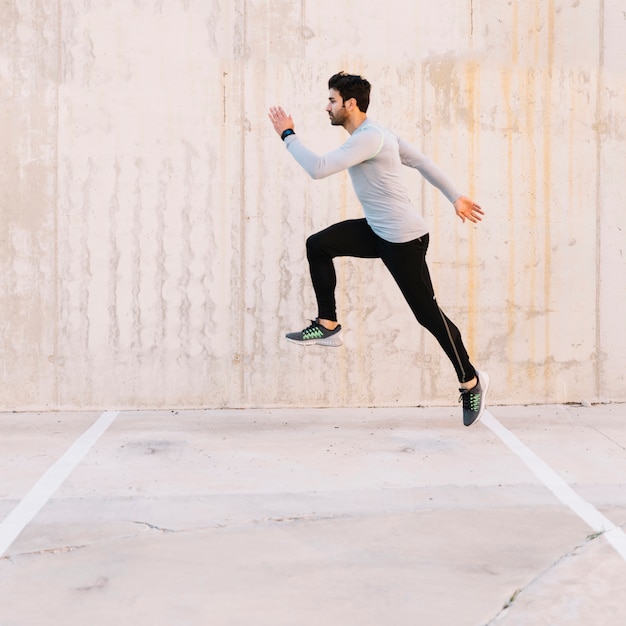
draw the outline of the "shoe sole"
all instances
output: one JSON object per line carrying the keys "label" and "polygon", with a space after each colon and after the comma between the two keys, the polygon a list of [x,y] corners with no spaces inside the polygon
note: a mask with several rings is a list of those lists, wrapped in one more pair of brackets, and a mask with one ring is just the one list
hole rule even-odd
{"label": "shoe sole", "polygon": [[321,345],[327,347],[338,347],[343,345],[343,341],[338,337],[339,333],[327,338],[314,339],[306,340],[298,340],[286,337],[287,340],[293,343],[304,346],[313,345]]}

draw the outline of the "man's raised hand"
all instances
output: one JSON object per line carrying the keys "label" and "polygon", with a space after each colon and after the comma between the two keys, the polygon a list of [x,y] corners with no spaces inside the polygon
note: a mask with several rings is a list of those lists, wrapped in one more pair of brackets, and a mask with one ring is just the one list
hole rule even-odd
{"label": "man's raised hand", "polygon": [[287,129],[294,129],[294,123],[292,117],[285,112],[279,105],[275,107],[270,107],[268,116],[273,125],[275,130],[279,136]]}

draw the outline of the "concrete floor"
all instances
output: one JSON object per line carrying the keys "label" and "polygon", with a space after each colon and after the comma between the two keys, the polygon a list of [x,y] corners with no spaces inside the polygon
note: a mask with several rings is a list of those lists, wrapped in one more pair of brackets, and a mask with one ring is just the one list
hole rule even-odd
{"label": "concrete floor", "polygon": [[[40,493],[41,509],[0,557],[0,626],[62,625],[239,626],[326,626],[621,625],[626,624],[626,557],[585,522],[576,511],[559,500],[485,422],[465,429],[456,408],[120,412],[48,499]],[[527,446],[585,500],[618,527],[626,525],[626,404],[589,407],[571,406],[492,407],[491,415]],[[99,413],[0,414],[0,538],[7,535],[6,522],[46,473],[100,417]]]}

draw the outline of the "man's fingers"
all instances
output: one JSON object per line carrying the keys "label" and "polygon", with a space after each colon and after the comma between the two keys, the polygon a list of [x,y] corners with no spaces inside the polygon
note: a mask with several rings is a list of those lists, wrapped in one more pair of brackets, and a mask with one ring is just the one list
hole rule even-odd
{"label": "man's fingers", "polygon": [[279,119],[286,117],[286,113],[284,111],[281,107],[270,107],[270,113],[273,118],[278,120]]}
{"label": "man's fingers", "polygon": [[478,211],[475,209],[465,211],[460,211],[457,213],[460,219],[464,222],[468,220],[474,223],[482,221],[481,215],[485,215],[483,211]]}

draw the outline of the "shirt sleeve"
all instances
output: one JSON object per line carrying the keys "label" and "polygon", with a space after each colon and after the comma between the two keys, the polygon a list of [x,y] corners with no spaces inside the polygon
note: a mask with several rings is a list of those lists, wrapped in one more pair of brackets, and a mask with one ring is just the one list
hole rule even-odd
{"label": "shirt sleeve", "polygon": [[403,139],[398,138],[401,161],[403,165],[417,169],[427,181],[440,190],[451,203],[454,203],[462,194],[458,192],[453,184],[450,180],[429,158]]}
{"label": "shirt sleeve", "polygon": [[375,156],[380,148],[381,142],[381,132],[374,127],[374,132],[367,129],[363,132],[351,135],[349,139],[340,147],[321,156],[318,155],[304,145],[302,141],[295,134],[287,137],[285,141],[287,149],[303,169],[314,179],[321,179],[349,168]]}

